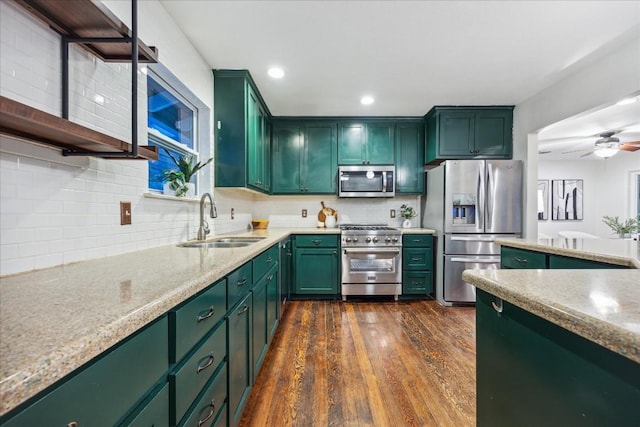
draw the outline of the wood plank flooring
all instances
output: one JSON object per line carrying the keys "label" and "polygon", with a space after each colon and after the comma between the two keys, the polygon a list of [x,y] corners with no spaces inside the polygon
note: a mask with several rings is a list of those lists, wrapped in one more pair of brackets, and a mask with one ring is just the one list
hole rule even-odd
{"label": "wood plank flooring", "polygon": [[434,301],[416,301],[404,302],[355,300],[344,303],[340,301],[293,301],[289,302],[246,407],[241,426],[474,426],[476,413],[475,394],[475,307],[446,308]]}

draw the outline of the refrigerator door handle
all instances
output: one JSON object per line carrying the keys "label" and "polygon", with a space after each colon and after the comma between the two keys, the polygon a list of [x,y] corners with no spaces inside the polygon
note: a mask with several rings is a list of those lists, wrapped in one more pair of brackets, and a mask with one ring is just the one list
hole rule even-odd
{"label": "refrigerator door handle", "polygon": [[485,167],[485,162],[481,161],[481,166],[478,170],[477,185],[477,198],[478,200],[476,209],[477,221],[477,227],[480,231],[484,231],[486,229],[484,217],[485,215],[485,209],[486,205],[485,200],[485,188],[486,186],[484,173]]}
{"label": "refrigerator door handle", "polygon": [[488,242],[494,242],[496,238],[492,237],[454,237],[456,236],[450,238],[451,241],[469,241]]}
{"label": "refrigerator door handle", "polygon": [[487,162],[486,172],[487,186],[487,198],[488,202],[486,205],[486,224],[485,229],[488,229],[489,227],[493,228],[493,204],[494,204],[492,187],[494,179],[494,173],[492,165],[490,162]]}
{"label": "refrigerator door handle", "polygon": [[451,258],[452,263],[453,262],[472,263],[488,263],[495,264],[500,262],[501,261],[497,258],[470,258],[455,257]]}

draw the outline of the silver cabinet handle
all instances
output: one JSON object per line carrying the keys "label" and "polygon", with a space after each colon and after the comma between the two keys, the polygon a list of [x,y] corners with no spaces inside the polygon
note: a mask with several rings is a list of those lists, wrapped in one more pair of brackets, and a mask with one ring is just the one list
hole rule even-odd
{"label": "silver cabinet handle", "polygon": [[242,286],[247,283],[247,279],[246,277],[241,280],[240,279],[237,283],[237,286]]}
{"label": "silver cabinet handle", "polygon": [[212,399],[208,406],[210,407],[210,411],[209,412],[205,418],[198,421],[198,427],[200,427],[208,421],[215,413],[215,401]]}
{"label": "silver cabinet handle", "polygon": [[197,322],[200,322],[206,319],[211,317],[215,313],[215,309],[214,306],[211,306],[208,311],[207,314],[203,315],[198,315],[197,318]]}
{"label": "silver cabinet handle", "polygon": [[312,239],[312,243],[316,244],[314,245],[319,245],[322,241],[318,239],[314,239],[313,241]]}
{"label": "silver cabinet handle", "polygon": [[528,260],[523,258],[515,257],[512,258],[519,263],[524,263],[524,264],[528,263]]}
{"label": "silver cabinet handle", "polygon": [[248,311],[249,308],[248,305],[244,305],[243,309],[236,314],[241,315]]}
{"label": "silver cabinet handle", "polygon": [[503,309],[503,300],[499,298],[497,298],[497,303],[496,301],[492,301],[492,306],[496,312],[501,313],[502,313]]}
{"label": "silver cabinet handle", "polygon": [[206,363],[197,367],[197,371],[196,373],[198,374],[213,364],[215,359],[213,351],[208,357],[208,359]]}
{"label": "silver cabinet handle", "polygon": [[267,263],[269,263],[273,261],[273,258],[272,257],[268,257],[266,260]]}

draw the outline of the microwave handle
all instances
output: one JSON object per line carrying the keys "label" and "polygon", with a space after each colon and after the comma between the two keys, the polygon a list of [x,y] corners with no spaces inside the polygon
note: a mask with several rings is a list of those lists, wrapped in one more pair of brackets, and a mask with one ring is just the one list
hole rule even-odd
{"label": "microwave handle", "polygon": [[382,174],[383,180],[383,192],[386,192],[387,190],[387,172],[383,172]]}

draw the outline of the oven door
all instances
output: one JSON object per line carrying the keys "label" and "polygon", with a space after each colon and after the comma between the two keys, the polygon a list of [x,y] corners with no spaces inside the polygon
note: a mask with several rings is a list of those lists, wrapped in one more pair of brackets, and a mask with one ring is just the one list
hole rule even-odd
{"label": "oven door", "polygon": [[401,248],[343,248],[342,263],[342,283],[401,283],[402,273],[401,269],[402,261]]}

